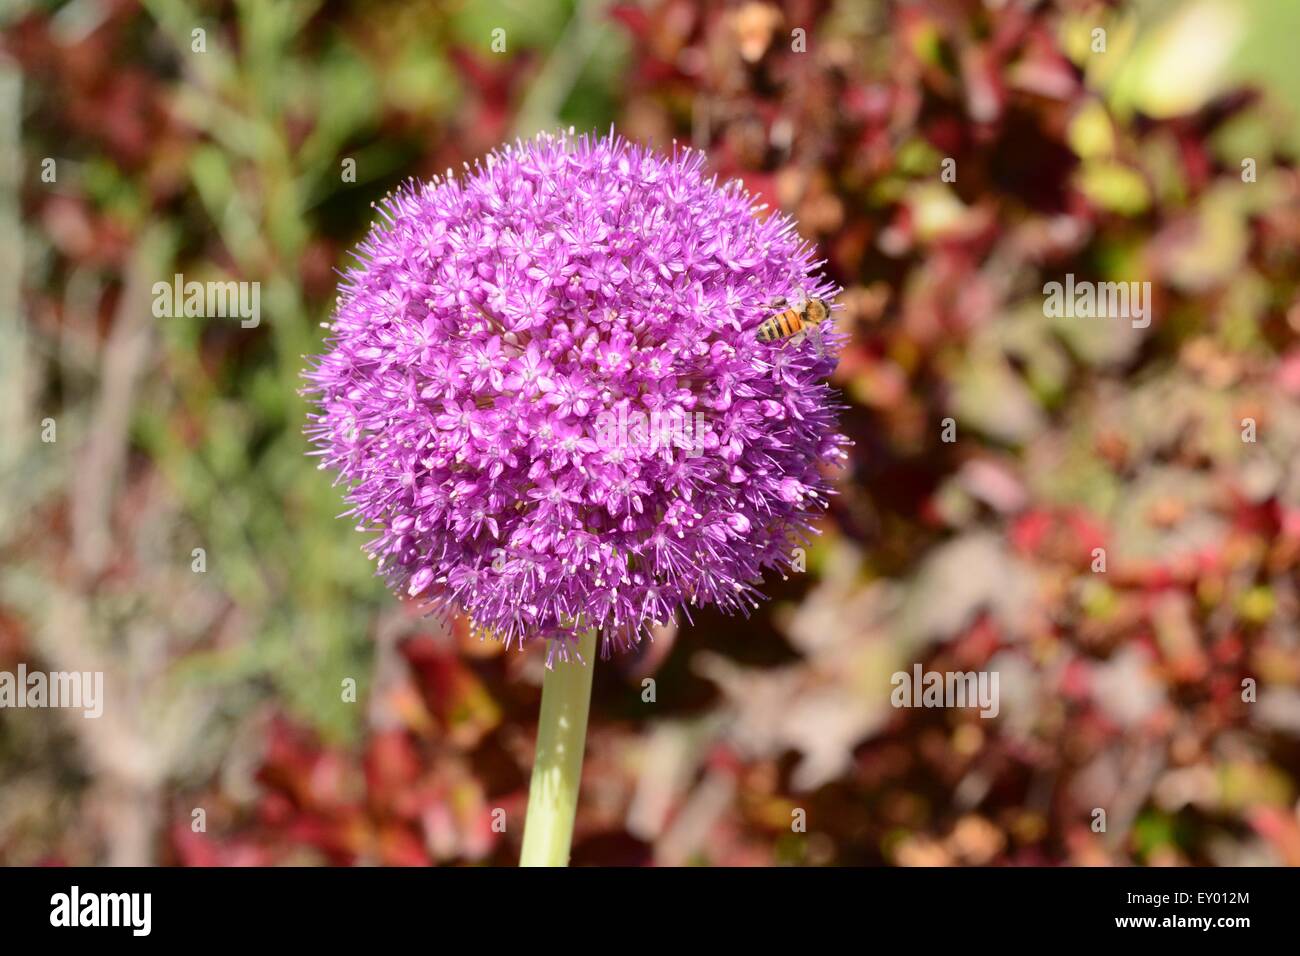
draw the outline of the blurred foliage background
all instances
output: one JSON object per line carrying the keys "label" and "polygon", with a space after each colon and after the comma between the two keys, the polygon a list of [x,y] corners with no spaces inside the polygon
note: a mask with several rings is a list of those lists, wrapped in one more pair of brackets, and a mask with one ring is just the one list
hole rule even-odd
{"label": "blurred foliage background", "polygon": [[[1284,0],[796,0],[723,4],[669,0],[494,0],[480,3],[103,0],[10,3],[0,21],[0,669],[103,670],[109,699],[99,721],[62,711],[0,710],[0,860],[5,863],[322,864],[513,863],[517,857],[540,684],[541,652],[508,653],[422,619],[381,589],[329,481],[306,456],[299,374],[331,311],[337,275],[387,190],[474,159],[504,140],[561,125],[703,147],[713,168],[796,217],[845,291],[836,318],[850,341],[837,374],[855,453],[805,575],[769,582],[773,600],[748,622],[710,614],[660,633],[637,657],[599,663],[574,862],[588,864],[1300,864],[1300,474],[1300,235],[1298,5]],[[1152,282],[1154,320],[1145,330],[1120,321],[1044,318],[1042,285],[1064,278]],[[1001,713],[891,708],[891,673],[924,669],[999,671]],[[174,276],[261,283],[262,320],[153,318],[151,286]]]}

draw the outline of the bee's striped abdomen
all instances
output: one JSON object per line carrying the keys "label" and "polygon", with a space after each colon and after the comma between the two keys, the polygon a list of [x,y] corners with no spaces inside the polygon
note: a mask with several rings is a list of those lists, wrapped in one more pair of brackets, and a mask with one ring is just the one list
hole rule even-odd
{"label": "bee's striped abdomen", "polygon": [[770,342],[774,340],[788,338],[803,330],[804,323],[797,309],[788,308],[778,313],[773,315],[759,326],[757,336],[760,342]]}

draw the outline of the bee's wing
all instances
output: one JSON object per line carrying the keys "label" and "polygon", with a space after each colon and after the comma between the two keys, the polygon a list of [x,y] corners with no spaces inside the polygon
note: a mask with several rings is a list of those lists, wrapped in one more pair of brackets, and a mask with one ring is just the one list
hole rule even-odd
{"label": "bee's wing", "polygon": [[825,350],[820,329],[817,325],[808,325],[807,330],[814,344],[816,353],[819,359],[825,357]]}
{"label": "bee's wing", "polygon": [[808,302],[808,297],[804,289],[798,287],[794,292],[788,301],[792,307],[801,312],[804,310]]}

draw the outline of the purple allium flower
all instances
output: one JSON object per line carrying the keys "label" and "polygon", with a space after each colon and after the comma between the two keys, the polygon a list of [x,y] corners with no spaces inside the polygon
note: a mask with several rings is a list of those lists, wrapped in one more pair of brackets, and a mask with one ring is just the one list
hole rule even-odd
{"label": "purple allium flower", "polygon": [[[703,604],[749,613],[766,567],[784,572],[830,493],[821,467],[844,457],[834,398],[825,381],[835,362],[806,339],[760,344],[755,333],[780,297],[833,295],[787,216],[763,214],[739,185],[705,178],[701,153],[679,149],[669,158],[615,137],[560,136],[505,147],[458,178],[408,185],[379,205],[382,213],[346,276],[325,352],[307,374],[318,408],[307,431],[323,460],[350,488],[348,513],[378,535],[367,547],[391,585],[508,642],[573,637],[578,628],[600,626],[606,651],[634,644],[648,625]],[[828,321],[823,341],[838,345]]]}

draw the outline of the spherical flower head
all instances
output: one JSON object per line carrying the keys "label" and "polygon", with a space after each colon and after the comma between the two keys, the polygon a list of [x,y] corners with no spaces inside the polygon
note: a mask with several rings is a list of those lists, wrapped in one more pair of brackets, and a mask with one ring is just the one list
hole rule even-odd
{"label": "spherical flower head", "polygon": [[426,602],[430,609],[468,615],[474,626],[510,643],[550,637],[563,649],[579,628],[600,627],[606,652],[634,644],[650,625],[699,605],[746,613],[756,604],[764,571],[787,569],[830,494],[823,468],[845,457],[833,396],[826,384],[838,342],[826,318],[819,343],[809,334],[760,343],[757,327],[801,297],[831,300],[834,288],[814,271],[813,251],[784,215],[766,215],[740,186],[705,177],[701,153],[676,148],[671,158],[620,139],[544,135],[492,154],[461,177],[409,184],[380,204],[381,214],[343,282],[325,351],[306,374],[317,406],[307,431],[323,461],[349,488],[350,514],[375,535],[368,548],[391,587]]}

